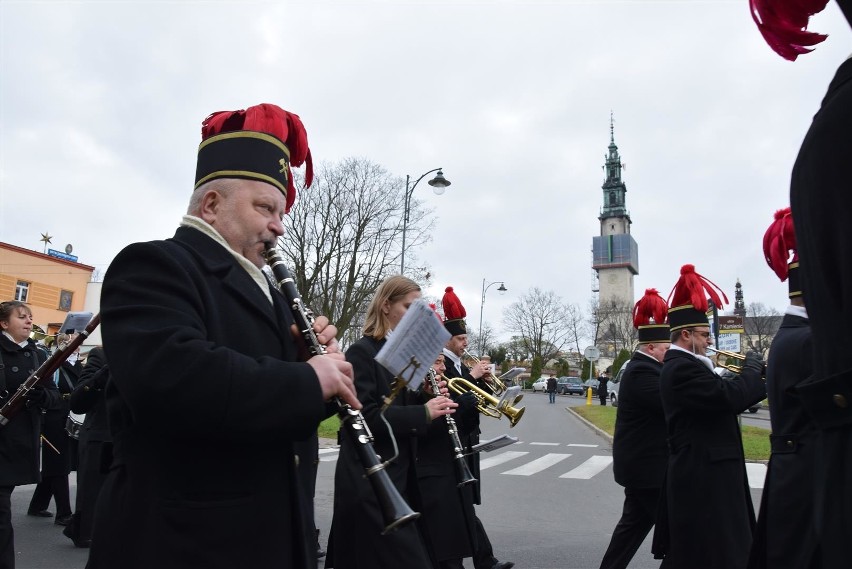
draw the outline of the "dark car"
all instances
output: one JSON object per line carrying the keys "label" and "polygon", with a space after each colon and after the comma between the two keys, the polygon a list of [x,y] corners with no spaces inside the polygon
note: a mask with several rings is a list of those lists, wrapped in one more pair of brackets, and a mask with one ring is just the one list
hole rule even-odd
{"label": "dark car", "polygon": [[591,389],[592,396],[596,396],[598,391],[599,383],[597,379],[588,379],[583,382],[584,394],[586,394],[586,390]]}
{"label": "dark car", "polygon": [[584,388],[582,384],[582,380],[578,377],[572,377],[564,376],[557,379],[557,393],[559,394],[572,395],[570,394],[583,395],[584,393]]}

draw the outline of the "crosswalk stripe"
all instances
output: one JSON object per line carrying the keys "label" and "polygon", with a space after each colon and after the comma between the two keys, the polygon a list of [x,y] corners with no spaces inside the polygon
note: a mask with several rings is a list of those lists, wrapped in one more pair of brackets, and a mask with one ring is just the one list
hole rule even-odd
{"label": "crosswalk stripe", "polygon": [[332,453],[339,452],[339,447],[334,447],[336,448],[320,448],[318,452],[320,455]]}
{"label": "crosswalk stripe", "polygon": [[612,457],[604,455],[594,455],[577,467],[559,477],[560,478],[583,479],[588,479],[604,470],[612,461]]}
{"label": "crosswalk stripe", "polygon": [[570,443],[565,446],[571,447],[592,448],[598,448],[599,446],[600,445],[594,444],[584,444],[574,443]]}
{"label": "crosswalk stripe", "polygon": [[549,453],[545,455],[514,469],[502,473],[500,474],[527,476],[540,472],[564,460],[572,455],[568,454]]}
{"label": "crosswalk stripe", "polygon": [[761,463],[751,463],[747,462],[745,465],[750,488],[757,489],[764,489],[764,483],[767,471],[767,466]]}
{"label": "crosswalk stripe", "polygon": [[545,442],[531,442],[528,444],[532,445],[545,446],[559,446],[560,444],[561,443]]}
{"label": "crosswalk stripe", "polygon": [[530,453],[521,451],[506,451],[500,454],[480,460],[480,470],[484,470],[496,466]]}

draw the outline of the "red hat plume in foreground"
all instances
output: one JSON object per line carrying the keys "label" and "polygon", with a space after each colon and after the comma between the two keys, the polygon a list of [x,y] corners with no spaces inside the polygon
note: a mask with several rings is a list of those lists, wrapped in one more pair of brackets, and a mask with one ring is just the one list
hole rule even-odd
{"label": "red hat plume in foreground", "polygon": [[442,300],[443,309],[446,320],[452,320],[464,318],[466,315],[466,311],[457,296],[453,291],[453,287],[450,286],[445,288],[445,293]]}
{"label": "red hat plume in foreground", "polygon": [[635,304],[633,312],[633,324],[635,328],[651,324],[651,319],[656,324],[664,324],[667,318],[668,306],[665,300],[660,296],[658,291],[654,288],[650,288],[645,290],[645,295]]}
{"label": "red hat plume in foreground", "polygon": [[712,300],[717,308],[721,308],[728,303],[728,299],[722,290],[714,283],[696,272],[693,264],[686,264],[681,267],[681,276],[674,286],[669,296],[669,305],[673,308],[686,305],[691,305],[697,310],[705,313],[708,309],[707,295]]}
{"label": "red hat plume in foreground", "polygon": [[760,32],[769,46],[778,54],[788,60],[794,61],[799,55],[813,51],[804,46],[813,46],[825,40],[827,35],[807,31],[807,27],[810,17],[824,9],[827,4],[828,0],[750,0],[750,10],[753,18]]}

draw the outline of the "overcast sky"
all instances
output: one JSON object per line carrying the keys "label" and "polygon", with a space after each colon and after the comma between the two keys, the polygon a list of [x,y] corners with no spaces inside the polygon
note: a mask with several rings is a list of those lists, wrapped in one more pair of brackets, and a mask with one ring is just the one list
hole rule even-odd
{"label": "overcast sky", "polygon": [[739,277],[748,303],[758,301],[783,311],[787,291],[763,261],[761,240],[775,210],[788,205],[790,171],[802,139],[837,67],[852,51],[851,31],[834,3],[811,21],[810,29],[829,34],[828,40],[793,64],[780,58],[765,44],[749,15],[748,0],[430,1],[113,2],[0,0],[0,241],[42,252],[41,232],[50,232],[55,250],[71,243],[80,261],[104,272],[117,252],[129,242],[170,237],[185,210],[192,187],[201,121],[210,113],[270,101],[302,116],[315,161],[337,161],[350,156],[366,157],[404,179],[441,166],[452,185],[443,196],[434,195],[424,179],[413,194],[437,211],[436,239],[417,254],[418,265],[430,267],[435,285],[427,292],[440,297],[445,286],[454,285],[474,329],[478,326],[482,282],[505,281],[508,293],[488,290],[483,318],[500,332],[503,309],[535,286],[586,308],[591,297],[591,241],[599,232],[604,157],[609,141],[610,111],[615,116],[615,141],[626,165],[627,203],[640,253],[636,295],[653,286],[667,297],[683,263],[691,263],[732,297]]}

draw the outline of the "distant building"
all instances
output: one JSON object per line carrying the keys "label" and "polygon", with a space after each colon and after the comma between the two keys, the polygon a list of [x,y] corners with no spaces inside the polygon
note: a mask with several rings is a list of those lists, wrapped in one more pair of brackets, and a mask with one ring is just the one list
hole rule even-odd
{"label": "distant building", "polygon": [[86,298],[87,290],[95,268],[78,262],[69,254],[51,250],[51,254],[41,253],[6,243],[0,241],[0,300],[19,300],[28,304],[32,310],[34,323],[41,327],[47,334],[55,334],[63,322],[68,312],[89,310]]}

